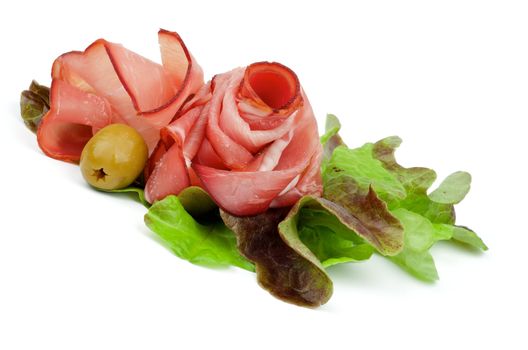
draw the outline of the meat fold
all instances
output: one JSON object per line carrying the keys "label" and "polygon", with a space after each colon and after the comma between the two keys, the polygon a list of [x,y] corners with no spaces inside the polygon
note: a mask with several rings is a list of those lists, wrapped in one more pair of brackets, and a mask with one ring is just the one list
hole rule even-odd
{"label": "meat fold", "polygon": [[78,162],[83,147],[93,134],[106,125],[113,123],[122,123],[130,125],[142,135],[151,154],[159,141],[161,129],[168,125],[185,102],[198,91],[203,84],[203,72],[177,33],[161,29],[158,34],[162,64],[155,63],[117,44],[101,39],[95,41],[83,52],[69,52],[58,57],[53,64],[50,100],[50,109],[43,119],[37,134],[39,146],[47,156],[65,161]]}

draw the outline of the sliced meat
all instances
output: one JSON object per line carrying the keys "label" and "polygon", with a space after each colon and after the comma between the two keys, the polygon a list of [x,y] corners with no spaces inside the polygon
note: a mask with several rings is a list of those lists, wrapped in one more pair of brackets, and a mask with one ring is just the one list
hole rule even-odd
{"label": "sliced meat", "polygon": [[165,197],[171,194],[177,194],[182,190],[190,185],[190,180],[182,150],[176,143],[159,159],[146,185],[145,192],[145,197],[147,201],[152,202],[156,199]]}
{"label": "sliced meat", "polygon": [[216,169],[197,164],[193,164],[193,169],[201,180],[206,190],[211,196],[223,209],[232,214],[238,216],[244,216],[255,215],[263,212],[267,210],[270,204],[279,194],[292,180],[297,175],[295,171],[286,171],[244,172],[229,171]]}
{"label": "sliced meat", "polygon": [[37,134],[39,145],[45,154],[51,157],[65,161],[76,162],[86,143],[92,136],[94,130],[98,130],[111,122],[112,110],[107,100],[91,93],[83,91],[61,80],[53,80],[49,94],[54,97],[50,100],[50,109],[42,121]]}
{"label": "sliced meat", "polygon": [[[109,106],[106,116],[90,118],[106,118],[106,124],[115,123],[125,123],[136,129],[143,136],[151,154],[154,150],[160,137],[160,129],[169,124],[183,104],[197,92],[203,84],[203,72],[190,53],[177,33],[160,30],[158,34],[163,65],[151,61],[119,45],[100,39],[91,44],[84,52],[70,52],[62,55],[54,62],[52,70],[53,85],[59,81],[85,93],[96,96]],[[43,119],[42,128],[38,134],[40,145],[55,145],[42,150],[51,157],[75,162],[79,160],[80,152],[90,135],[85,128],[76,143],[76,147],[71,147],[72,138],[66,133],[64,124],[73,123],[68,119],[64,118],[53,109]],[[57,94],[54,89],[50,95],[52,105],[61,106],[66,104],[79,105],[85,102],[76,94]],[[72,125],[68,128],[74,128],[80,133],[79,127]],[[59,123],[62,123],[61,132],[57,132]],[[68,150],[61,149],[62,144],[67,145]],[[97,122],[88,121],[90,125]],[[49,122],[44,121],[49,118]]]}
{"label": "sliced meat", "polygon": [[223,74],[216,75],[208,85],[179,112],[175,120],[162,131],[162,141],[165,154],[162,159],[151,158],[148,169],[154,168],[147,185],[148,198],[150,202],[161,199],[168,194],[168,189],[177,195],[182,188],[168,173],[166,159],[170,154],[187,161],[187,169],[182,170],[192,183],[203,187],[222,208],[231,214],[239,216],[255,215],[267,210],[270,206],[277,207],[291,206],[303,195],[322,195],[322,185],[320,167],[322,150],[319,140],[317,126],[310,104],[301,88],[296,75],[289,68],[276,63],[260,62],[245,68],[238,68]]}

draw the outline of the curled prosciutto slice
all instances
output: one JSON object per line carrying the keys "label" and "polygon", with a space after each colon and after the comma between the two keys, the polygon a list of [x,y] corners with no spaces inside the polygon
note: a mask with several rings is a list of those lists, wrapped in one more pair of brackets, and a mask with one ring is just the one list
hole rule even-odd
{"label": "curled prosciutto slice", "polygon": [[179,112],[175,120],[161,131],[161,139],[146,168],[146,199],[151,202],[161,199],[170,194],[177,194],[187,186],[196,185],[203,187],[222,209],[234,215],[241,216],[254,215],[265,211],[269,208],[291,206],[304,194],[320,195],[322,191],[320,167],[322,152],[315,118],[312,109],[295,73],[279,63],[259,62],[244,68],[240,68],[215,76],[211,82],[203,86],[193,99]]}
{"label": "curled prosciutto slice", "polygon": [[82,149],[94,132],[111,123],[124,123],[133,127],[141,134],[152,153],[159,140],[160,129],[167,126],[181,107],[203,84],[203,72],[177,33],[161,30],[158,34],[162,61],[162,65],[151,61],[119,45],[100,39],[91,44],[84,52],[70,52],[62,55],[54,61],[52,72],[52,83],[50,97],[50,110],[43,119],[38,131],[39,146],[49,156],[57,159],[75,162],[79,160]]}

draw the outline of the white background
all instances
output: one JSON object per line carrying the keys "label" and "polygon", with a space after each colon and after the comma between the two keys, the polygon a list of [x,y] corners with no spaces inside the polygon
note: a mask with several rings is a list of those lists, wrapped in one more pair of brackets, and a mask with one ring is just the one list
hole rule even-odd
{"label": "white background", "polygon": [[[0,226],[0,349],[317,349],[449,349],[476,348],[526,349],[528,218],[527,129],[528,107],[528,12],[524,1],[330,1],[306,2],[268,1],[232,3],[225,2],[169,1],[116,2],[91,0],[82,2],[14,1],[1,5],[0,106],[1,203]],[[456,170],[467,170],[474,176],[472,191],[458,209],[458,223],[474,228],[491,249],[482,255],[448,244],[440,244],[432,250],[441,279],[432,286],[415,280],[384,259],[376,256],[364,263],[331,268],[335,292],[328,304],[316,310],[296,307],[276,300],[256,284],[254,274],[235,269],[215,270],[190,265],[161,246],[143,224],[144,207],[126,198],[102,194],[89,189],[75,166],[46,158],[38,148],[35,139],[18,118],[18,94],[34,79],[49,85],[52,60],[63,52],[82,49],[101,36],[158,61],[157,28],[178,31],[203,68],[207,76],[256,61],[269,60],[282,62],[296,71],[309,96],[322,126],[325,113],[332,112],[342,118],[344,139],[353,146],[395,134],[405,140],[398,154],[402,164],[433,167],[441,178]]]}

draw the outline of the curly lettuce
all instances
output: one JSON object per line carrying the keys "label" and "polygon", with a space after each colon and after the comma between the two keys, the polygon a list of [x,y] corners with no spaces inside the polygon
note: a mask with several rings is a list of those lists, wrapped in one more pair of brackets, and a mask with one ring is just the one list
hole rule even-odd
{"label": "curly lettuce", "polygon": [[[456,219],[454,205],[462,200],[470,190],[471,177],[468,173],[459,171],[449,176],[434,190],[428,193],[431,186],[436,179],[436,173],[431,169],[420,167],[405,168],[397,163],[394,150],[401,144],[401,138],[394,136],[372,143],[368,143],[359,148],[351,149],[342,143],[334,143],[329,146],[334,148],[330,156],[325,159],[323,169],[324,189],[334,185],[343,174],[350,176],[364,189],[370,186],[385,203],[393,216],[397,218],[404,228],[404,242],[403,249],[398,255],[387,257],[392,261],[419,279],[431,282],[439,278],[433,258],[429,252],[430,248],[439,240],[454,240],[481,250],[487,250],[487,247],[474,231],[462,226],[455,225]],[[327,135],[338,131],[335,116],[330,116],[332,128],[325,135],[328,142],[336,135]],[[328,149],[328,143],[324,147]]]}

